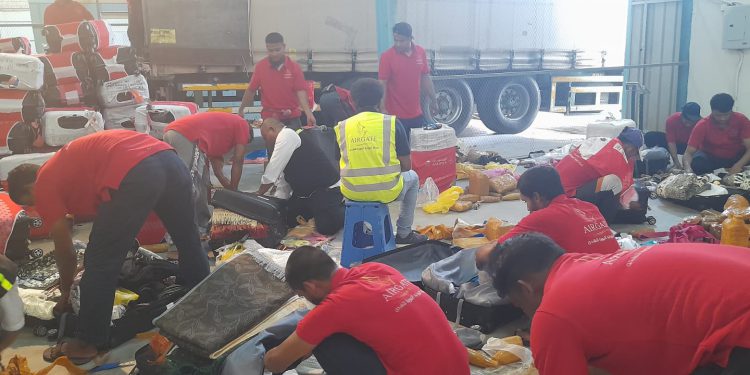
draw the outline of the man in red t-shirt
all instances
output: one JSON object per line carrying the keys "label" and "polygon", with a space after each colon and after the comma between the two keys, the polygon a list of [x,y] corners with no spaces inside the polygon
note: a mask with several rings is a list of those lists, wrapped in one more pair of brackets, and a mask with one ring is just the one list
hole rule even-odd
{"label": "man in red t-shirt", "polygon": [[[208,205],[208,189],[210,185],[209,161],[216,177],[225,189],[237,190],[242,175],[246,145],[250,142],[252,133],[249,124],[243,118],[229,113],[217,112],[204,112],[181,118],[173,122],[165,128],[164,141],[171,145],[188,168],[197,177],[193,179],[195,215],[197,225],[202,235],[207,235],[211,215]],[[231,181],[223,173],[224,155],[233,150]]]}
{"label": "man in red t-shirt", "polygon": [[467,351],[453,331],[439,306],[425,293],[407,280],[396,270],[386,265],[375,263],[368,263],[349,269],[341,268],[322,250],[308,246],[297,249],[290,255],[286,267],[286,281],[295,292],[317,305],[299,324],[295,332],[281,344],[267,353],[264,360],[267,370],[274,373],[282,373],[294,362],[312,352],[325,371],[330,374],[375,374],[406,375],[436,374],[469,375]]}
{"label": "man in red t-shirt", "polygon": [[538,233],[527,233],[505,242],[492,255],[493,284],[500,296],[507,296],[531,318],[531,347],[535,364],[541,374],[588,374],[591,368],[614,374],[697,374],[710,369],[709,374],[750,374],[750,288],[745,287],[750,269],[750,250],[738,247],[706,244],[664,244],[606,255],[567,253],[547,237]]}
{"label": "man in red t-shirt", "polygon": [[55,2],[47,6],[44,13],[44,25],[55,25],[76,22],[95,19],[92,15],[84,6],[77,2],[72,0],[56,0]]}
{"label": "man in red t-shirt", "polygon": [[426,122],[422,112],[421,101],[422,96],[426,96],[430,101],[430,108],[432,112],[437,104],[425,50],[413,42],[412,28],[408,23],[402,22],[396,24],[393,28],[394,46],[383,53],[380,59],[379,68],[379,78],[384,85],[386,94],[383,99],[382,107],[389,114],[395,115],[407,129],[416,128],[421,128]]}
{"label": "man in red t-shirt", "polygon": [[734,99],[728,94],[723,93],[713,96],[710,103],[712,112],[710,116],[698,122],[692,132],[683,159],[684,168],[688,172],[699,174],[711,173],[715,170],[721,168],[727,168],[730,174],[740,173],[750,161],[750,120],[742,114],[733,111]]}
{"label": "man in red t-shirt", "polygon": [[701,120],[700,107],[697,103],[691,102],[687,102],[683,107],[681,112],[674,113],[666,121],[666,138],[668,149],[673,161],[675,168],[682,169],[682,164],[680,163],[678,155],[684,154],[692,131],[697,122]]}
{"label": "man in red t-shirt", "polygon": [[619,210],[630,208],[630,202],[621,202],[621,198],[626,198],[631,196],[633,181],[633,172],[636,161],[640,158],[639,151],[644,142],[642,131],[627,126],[616,139],[602,138],[589,138],[560,161],[555,167],[559,173],[564,190],[567,196],[572,197],[595,204],[608,222],[612,221]]}
{"label": "man in red t-shirt", "polygon": [[[522,219],[512,230],[498,239],[497,243],[501,243],[520,234],[530,232],[538,232],[547,235],[567,252],[593,253],[612,253],[620,249],[611,229],[597,207],[590,203],[565,196],[559,174],[552,166],[539,166],[527,170],[520,178],[518,182],[518,188],[530,214]],[[477,251],[477,263],[481,265],[485,264],[496,244],[488,244]]]}
{"label": "man in red t-shirt", "polygon": [[294,129],[302,128],[301,115],[303,111],[306,116],[306,124],[312,126],[317,124],[310,107],[306,82],[300,66],[286,55],[286,47],[283,37],[280,33],[274,32],[267,35],[265,39],[268,56],[256,64],[250,83],[243,96],[238,114],[243,117],[245,108],[253,102],[257,91],[261,91],[262,110],[261,115],[262,119],[273,118],[280,120],[287,126]]}
{"label": "man in red t-shirt", "polygon": [[77,364],[87,363],[97,355],[97,351],[108,343],[112,309],[119,274],[128,251],[132,248],[137,234],[151,211],[155,211],[168,230],[179,251],[180,283],[191,288],[209,274],[209,265],[194,224],[194,210],[188,203],[192,198],[190,178],[187,170],[169,145],[148,135],[126,130],[109,130],[82,137],[67,144],[42,166],[24,164],[10,171],[7,181],[10,196],[17,204],[34,206],[44,221],[51,224],[51,233],[55,246],[55,256],[60,276],[60,289],[62,296],[54,311],[61,312],[70,309],[70,290],[77,268],[76,256],[66,215],[81,217],[95,217],[84,259],[85,270],[79,286],[81,296],[77,339],[49,349],[45,353],[45,360],[51,361],[64,354]]}

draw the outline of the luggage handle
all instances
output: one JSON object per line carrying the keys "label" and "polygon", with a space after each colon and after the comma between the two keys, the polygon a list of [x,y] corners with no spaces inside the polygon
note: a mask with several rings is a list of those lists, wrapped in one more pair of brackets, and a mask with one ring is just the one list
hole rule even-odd
{"label": "luggage handle", "polygon": [[462,307],[464,302],[464,299],[459,299],[457,307],[455,323],[458,324],[460,324],[462,311]]}

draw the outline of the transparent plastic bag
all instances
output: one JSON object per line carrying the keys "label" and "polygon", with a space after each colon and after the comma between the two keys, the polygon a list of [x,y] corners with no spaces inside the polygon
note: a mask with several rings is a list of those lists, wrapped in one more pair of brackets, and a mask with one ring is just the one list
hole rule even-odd
{"label": "transparent plastic bag", "polygon": [[434,181],[432,177],[428,177],[422,186],[419,190],[417,201],[417,206],[421,207],[425,204],[436,201],[440,194],[439,189]]}
{"label": "transparent plastic bag", "polygon": [[447,213],[450,209],[464,192],[462,188],[454,186],[446,190],[438,195],[437,199],[433,202],[428,203],[423,205],[422,208],[426,213]]}

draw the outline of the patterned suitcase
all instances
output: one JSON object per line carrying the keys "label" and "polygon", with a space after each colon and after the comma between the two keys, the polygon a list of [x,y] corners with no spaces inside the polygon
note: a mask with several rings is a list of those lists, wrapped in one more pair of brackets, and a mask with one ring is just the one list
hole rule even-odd
{"label": "patterned suitcase", "polygon": [[277,263],[261,254],[259,250],[248,249],[228,262],[220,266],[173,306],[153,322],[160,329],[160,333],[182,348],[200,356],[213,359],[237,338],[251,330],[283,306],[294,294],[283,280],[284,266]]}
{"label": "patterned suitcase", "polygon": [[133,75],[112,81],[104,82],[98,89],[99,104],[106,108],[111,108],[127,106],[140,105],[149,99],[148,83],[143,75]]}
{"label": "patterned suitcase", "polygon": [[42,119],[42,131],[45,144],[52,146],[62,146],[75,139],[104,130],[104,121],[102,115],[92,108],[82,107],[76,108],[47,108]]}
{"label": "patterned suitcase", "polygon": [[188,116],[197,112],[197,107],[194,103],[184,102],[186,103],[174,102],[152,102],[147,105],[140,106],[136,110],[135,122],[137,128],[147,128],[150,135],[158,139],[163,139],[164,129],[171,123],[180,118]]}
{"label": "patterned suitcase", "polygon": [[139,71],[135,53],[132,47],[112,46],[103,49],[91,55],[89,62],[90,70],[93,77],[97,82],[105,82],[123,78],[129,75],[136,75]]}
{"label": "patterned suitcase", "polygon": [[102,109],[102,113],[104,120],[104,127],[106,130],[115,129],[124,129],[136,131],[142,133],[148,133],[148,129],[145,127],[137,127],[135,121],[135,114],[139,104],[120,107]]}
{"label": "patterned suitcase", "polygon": [[44,113],[45,103],[44,99],[39,91],[31,91],[13,90],[10,89],[6,90],[0,90],[0,121],[8,122],[11,121],[20,121],[31,122],[39,120]]}
{"label": "patterned suitcase", "polygon": [[91,20],[87,21],[75,22],[57,25],[51,25],[45,26],[42,33],[45,37],[51,53],[72,52],[84,51],[89,52],[108,47],[111,45],[111,34],[109,25],[104,20]]}
{"label": "patterned suitcase", "polygon": [[22,54],[8,53],[0,53],[0,89],[15,89],[28,91],[39,90],[44,83],[44,66],[40,60],[36,57]]}
{"label": "patterned suitcase", "polygon": [[31,54],[31,44],[28,38],[24,37],[14,37],[10,38],[4,38],[0,39],[0,53],[18,53],[27,55]]}
{"label": "patterned suitcase", "polygon": [[6,256],[15,262],[28,260],[31,252],[28,247],[29,243],[29,231],[32,226],[42,225],[35,220],[28,217],[22,207],[11,200],[8,194],[4,192],[0,194],[0,247],[0,253]]}
{"label": "patterned suitcase", "polygon": [[44,65],[44,79],[47,86],[54,86],[85,81],[90,78],[89,65],[85,54],[81,52],[73,52],[71,53],[66,53],[42,55],[38,57]]}

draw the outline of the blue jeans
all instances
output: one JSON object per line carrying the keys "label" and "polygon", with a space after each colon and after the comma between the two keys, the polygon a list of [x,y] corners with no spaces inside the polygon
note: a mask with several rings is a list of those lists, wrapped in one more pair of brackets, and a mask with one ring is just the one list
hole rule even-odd
{"label": "blue jeans", "polygon": [[412,230],[412,225],[414,221],[414,214],[416,207],[419,188],[419,178],[416,172],[412,170],[400,173],[403,179],[403,188],[397,200],[402,202],[400,213],[397,222],[397,236],[404,237],[410,234]]}

